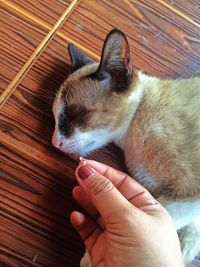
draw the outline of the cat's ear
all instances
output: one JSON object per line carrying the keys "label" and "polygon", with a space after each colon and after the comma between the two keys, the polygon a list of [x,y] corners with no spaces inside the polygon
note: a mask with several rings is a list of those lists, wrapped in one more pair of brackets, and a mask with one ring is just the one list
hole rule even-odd
{"label": "cat's ear", "polygon": [[73,44],[69,44],[68,47],[68,49],[72,65],[72,70],[73,72],[77,70],[78,69],[79,69],[87,64],[95,62],[93,60],[86,55],[77,47]]}
{"label": "cat's ear", "polygon": [[123,91],[127,88],[132,76],[132,64],[130,58],[130,51],[128,42],[126,37],[122,31],[115,29],[108,34],[104,43],[99,67],[95,75],[100,79],[105,76],[105,77],[109,74],[113,84],[113,88],[117,91]]}

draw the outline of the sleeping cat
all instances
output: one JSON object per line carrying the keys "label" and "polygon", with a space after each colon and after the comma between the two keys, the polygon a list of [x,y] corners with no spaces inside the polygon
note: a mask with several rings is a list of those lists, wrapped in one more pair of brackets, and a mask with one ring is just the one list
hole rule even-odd
{"label": "sleeping cat", "polygon": [[200,251],[200,226],[197,222],[198,216],[200,219],[200,74],[188,79],[164,80],[144,74],[140,71],[136,71],[132,65],[128,42],[125,36],[121,31],[114,29],[107,35],[103,48],[100,63],[96,63],[88,57],[72,44],[68,48],[72,63],[72,73],[61,86],[58,91],[53,106],[53,112],[55,119],[55,129],[52,139],[53,146],[68,154],[83,156],[111,142],[115,143],[123,150],[126,164],[130,173],[136,180],[147,188],[166,208],[170,213],[173,219],[180,238],[182,250],[186,264]]}

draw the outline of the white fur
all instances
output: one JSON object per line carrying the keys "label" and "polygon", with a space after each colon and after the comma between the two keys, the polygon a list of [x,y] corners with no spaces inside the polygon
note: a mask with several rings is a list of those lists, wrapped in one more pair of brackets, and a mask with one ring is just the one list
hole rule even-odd
{"label": "white fur", "polygon": [[188,266],[188,265],[194,258],[196,256],[200,253],[200,228],[199,219],[195,219],[193,222],[187,225],[178,231],[182,251],[184,259],[186,266]]}
{"label": "white fur", "polygon": [[62,143],[63,143],[61,148],[59,149],[66,153],[74,154],[78,154],[85,155],[90,153],[90,152],[95,150],[99,148],[112,141],[114,135],[116,137],[120,135],[122,131],[122,128],[113,130],[109,129],[97,129],[87,132],[83,132],[79,129],[75,127],[74,134],[69,138],[63,138]]}
{"label": "white fur", "polygon": [[162,125],[158,123],[154,123],[151,127],[151,130],[155,132],[155,133],[162,134],[163,130],[163,126]]}
{"label": "white fur", "polygon": [[143,84],[140,83],[140,84],[131,94],[127,99],[129,103],[129,101],[135,104],[132,106],[137,106],[137,104],[139,104],[141,99],[143,95]]}
{"label": "white fur", "polygon": [[[132,105],[132,109],[130,113],[130,117],[125,119],[128,121],[128,125],[130,125],[130,121],[131,122],[138,107],[141,101],[143,96],[148,89],[148,88],[152,83],[156,83],[157,78],[148,76],[140,71],[138,73],[139,82],[137,83],[139,84],[137,87],[131,94],[127,99],[127,103],[130,104],[131,101]],[[125,147],[125,146],[127,142],[127,138],[128,128],[126,128],[122,130],[124,134],[123,134],[120,139],[114,140],[114,141],[122,150],[126,150]],[[154,93],[156,94],[157,90],[156,88]],[[132,147],[130,146],[129,146],[130,148]]]}
{"label": "white fur", "polygon": [[181,245],[181,247],[184,259],[186,266],[194,259],[194,257],[200,253],[200,200],[188,201],[183,201],[169,202],[163,201],[161,197],[158,201],[167,209],[171,216],[178,232]]}
{"label": "white fur", "polygon": [[157,200],[163,205],[164,205],[170,214],[175,224],[177,231],[191,222],[195,219],[199,217],[200,220],[200,200],[180,201],[177,200],[176,202],[172,201],[168,202],[167,201],[162,199],[162,196],[161,198]]}
{"label": "white fur", "polygon": [[80,267],[92,267],[91,259],[87,251],[86,251],[82,259],[81,258]]}
{"label": "white fur", "polygon": [[54,101],[52,110],[54,115],[55,121],[57,124],[58,116],[62,111],[63,109],[63,104],[60,100],[61,98],[61,94],[62,90],[59,90],[57,93],[56,97]]}

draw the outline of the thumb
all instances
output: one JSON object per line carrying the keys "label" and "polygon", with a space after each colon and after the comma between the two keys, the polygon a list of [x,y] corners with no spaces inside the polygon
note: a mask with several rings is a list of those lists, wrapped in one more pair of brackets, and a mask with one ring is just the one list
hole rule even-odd
{"label": "thumb", "polygon": [[123,211],[123,212],[131,207],[132,208],[138,209],[132,205],[116,188],[109,179],[108,179],[94,170],[94,169],[87,165],[79,165],[75,173],[78,181],[80,185],[84,190],[91,200],[93,204],[97,209],[105,221],[114,213],[118,211]]}

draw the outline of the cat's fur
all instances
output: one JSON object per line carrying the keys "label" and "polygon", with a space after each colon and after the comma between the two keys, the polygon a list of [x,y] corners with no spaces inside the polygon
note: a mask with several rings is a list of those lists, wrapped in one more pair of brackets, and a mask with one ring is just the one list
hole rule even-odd
{"label": "cat's fur", "polygon": [[100,64],[94,62],[73,45],[68,46],[73,66],[73,72],[61,86],[58,92],[53,105],[53,111],[55,119],[55,130],[52,141],[54,145],[64,152],[83,156],[111,142],[117,144],[124,152],[126,164],[132,176],[143,185],[167,208],[171,215],[178,231],[186,264],[200,251],[200,226],[196,221],[200,215],[200,74],[188,79],[164,80],[147,75],[139,71],[135,71],[131,62],[128,42],[124,34],[118,30],[113,30],[108,35],[104,43]]}

